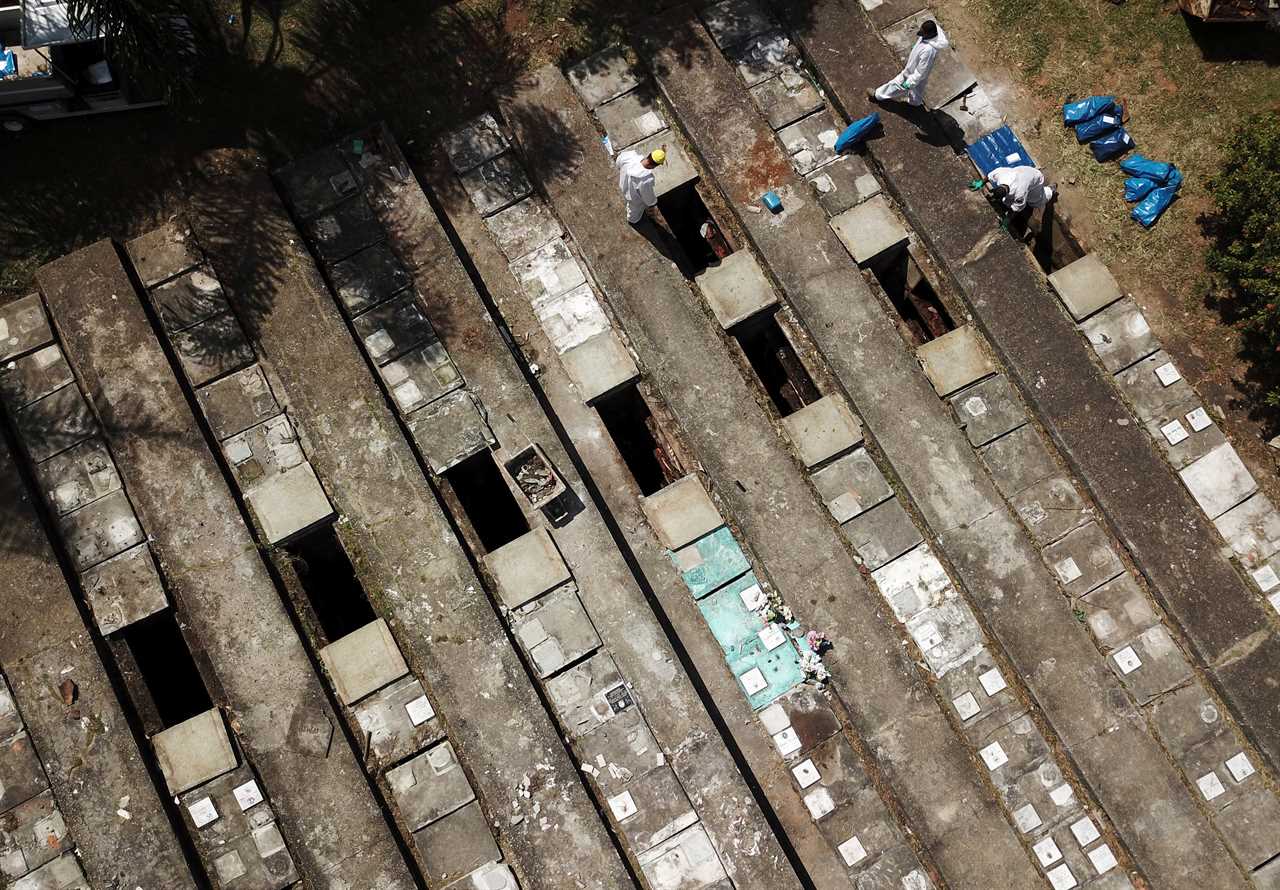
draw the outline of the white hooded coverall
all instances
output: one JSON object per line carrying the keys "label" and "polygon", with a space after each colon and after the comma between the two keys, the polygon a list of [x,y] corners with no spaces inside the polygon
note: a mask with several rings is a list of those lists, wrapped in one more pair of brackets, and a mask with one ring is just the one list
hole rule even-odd
{"label": "white hooded coverall", "polygon": [[1044,206],[1053,196],[1052,189],[1045,186],[1043,173],[1037,168],[1025,165],[1016,167],[1002,167],[992,170],[987,177],[988,182],[992,187],[1004,185],[1010,191],[1005,200],[1005,205],[1010,211],[1017,212],[1029,206],[1033,208]]}
{"label": "white hooded coverall", "polygon": [[618,172],[618,187],[624,198],[628,220],[632,224],[640,222],[647,208],[656,205],[655,180],[653,171],[643,166],[644,157],[633,150],[621,151],[615,160],[615,166]]}
{"label": "white hooded coverall", "polygon": [[905,101],[914,106],[923,106],[925,86],[930,73],[940,51],[949,47],[949,42],[940,27],[937,35],[930,39],[918,38],[911,50],[903,70],[891,80],[878,88],[875,92],[876,99],[882,101],[890,100]]}

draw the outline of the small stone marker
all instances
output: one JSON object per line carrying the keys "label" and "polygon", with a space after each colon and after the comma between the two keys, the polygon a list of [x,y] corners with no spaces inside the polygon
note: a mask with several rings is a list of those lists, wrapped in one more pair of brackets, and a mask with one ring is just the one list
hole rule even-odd
{"label": "small stone marker", "polygon": [[1068,865],[1064,863],[1046,873],[1053,890],[1070,890],[1078,885],[1078,882]]}
{"label": "small stone marker", "polygon": [[1047,867],[1060,860],[1062,855],[1056,843],[1052,837],[1046,837],[1035,844],[1033,848],[1042,867]]}
{"label": "small stone marker", "polygon": [[624,791],[621,793],[608,799],[609,806],[613,815],[618,821],[622,821],[636,814],[638,810],[630,791]]}
{"label": "small stone marker", "polygon": [[1269,591],[1280,583],[1280,578],[1272,566],[1267,565],[1252,572],[1252,577],[1264,593]]}
{"label": "small stone marker", "polygon": [[258,784],[254,780],[250,780],[233,789],[234,796],[242,811],[246,811],[264,799]]}
{"label": "small stone marker", "polygon": [[1202,431],[1212,425],[1212,421],[1203,407],[1199,407],[1186,414],[1185,418],[1193,431],[1196,432]]}
{"label": "small stone marker", "polygon": [[979,680],[988,696],[993,696],[1002,690],[1006,688],[1007,685],[1001,673],[996,668],[992,668],[979,676]]}
{"label": "small stone marker", "polygon": [[189,813],[196,828],[202,828],[218,819],[219,815],[210,797],[203,797],[188,806]]}
{"label": "small stone marker", "polygon": [[1086,816],[1071,824],[1070,829],[1079,844],[1082,848],[1086,847],[1100,837],[1100,833],[1090,818]]}
{"label": "small stone marker", "polygon": [[1176,445],[1187,439],[1190,435],[1178,419],[1176,419],[1161,427],[1160,431],[1164,436],[1170,445]]}
{"label": "small stone marker", "polygon": [[1099,875],[1103,874],[1109,871],[1117,865],[1117,861],[1113,853],[1108,845],[1104,843],[1087,854],[1094,868]]}
{"label": "small stone marker", "polygon": [[1202,776],[1197,779],[1197,786],[1206,800],[1210,801],[1225,793],[1225,789],[1216,773],[1212,771]]}
{"label": "small stone marker", "polygon": [[1113,658],[1117,666],[1123,675],[1127,675],[1141,667],[1142,663],[1132,646],[1127,646],[1113,654]]}
{"label": "small stone marker", "polygon": [[758,636],[767,651],[772,651],[782,645],[786,642],[786,636],[782,629],[775,624],[770,624],[765,628],[757,633]]}
{"label": "small stone marker", "polygon": [[854,835],[842,843],[837,848],[847,866],[852,866],[863,860],[867,856],[867,852],[858,837]]}
{"label": "small stone marker", "polygon": [[1065,783],[1050,791],[1050,799],[1056,806],[1061,807],[1068,805],[1074,796],[1074,792],[1070,785]]}
{"label": "small stone marker", "polygon": [[765,689],[769,685],[760,668],[753,668],[740,676],[739,679],[748,696],[753,695]]}
{"label": "small stone marker", "polygon": [[1226,761],[1225,764],[1234,781],[1238,783],[1243,781],[1254,773],[1255,771],[1246,754],[1241,751]]}
{"label": "small stone marker", "polygon": [[411,723],[416,727],[421,725],[431,719],[435,713],[425,694],[416,698],[404,706]]}
{"label": "small stone marker", "polygon": [[1268,600],[1273,608],[1278,612],[1280,612],[1280,592],[1269,594]]}
{"label": "small stone marker", "polygon": [[802,743],[797,733],[792,727],[789,726],[773,736],[773,740],[777,749],[782,756],[786,757],[800,749]]}
{"label": "small stone marker", "polygon": [[993,771],[1008,762],[1008,757],[999,743],[1000,742],[993,742],[985,747],[979,752],[982,759],[987,766],[989,770]]}
{"label": "small stone marker", "polygon": [[1183,378],[1171,361],[1155,368],[1155,374],[1163,386],[1167,387],[1179,381]]}
{"label": "small stone marker", "polygon": [[962,721],[966,721],[980,712],[980,707],[975,696],[972,692],[967,692],[953,700],[953,704]]}
{"label": "small stone marker", "polygon": [[817,782],[820,778],[820,774],[817,768],[811,759],[806,759],[792,769],[793,774],[801,789],[805,789]]}
{"label": "small stone marker", "polygon": [[1038,827],[1043,824],[1039,815],[1032,804],[1027,804],[1022,807],[1014,811],[1013,816],[1015,824],[1022,833],[1029,833]]}
{"label": "small stone marker", "polygon": [[835,805],[829,790],[824,787],[819,787],[804,797],[804,801],[813,819],[817,821],[835,810]]}
{"label": "small stone marker", "polygon": [[753,584],[740,592],[739,595],[746,608],[752,611],[756,611],[764,606],[767,598],[758,584]]}

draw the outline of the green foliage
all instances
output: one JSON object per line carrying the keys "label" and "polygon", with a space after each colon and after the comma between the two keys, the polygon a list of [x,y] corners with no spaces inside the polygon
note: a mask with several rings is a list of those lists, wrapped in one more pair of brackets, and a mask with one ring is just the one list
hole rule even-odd
{"label": "green foliage", "polygon": [[191,83],[197,58],[207,46],[207,37],[212,36],[213,10],[205,0],[67,0],[69,20],[74,29],[88,34],[95,30],[106,38],[111,48],[112,63],[124,69],[134,81],[144,81],[170,98],[186,92]]}
{"label": "green foliage", "polygon": [[[1251,116],[1229,138],[1224,147],[1222,168],[1208,183],[1209,192],[1216,204],[1214,240],[1207,252],[1207,265],[1220,284],[1230,290],[1229,297],[1251,337],[1263,348],[1258,350],[1271,366],[1280,365],[1280,114],[1270,113]],[[1264,396],[1269,405],[1280,405],[1280,389],[1272,389]]]}

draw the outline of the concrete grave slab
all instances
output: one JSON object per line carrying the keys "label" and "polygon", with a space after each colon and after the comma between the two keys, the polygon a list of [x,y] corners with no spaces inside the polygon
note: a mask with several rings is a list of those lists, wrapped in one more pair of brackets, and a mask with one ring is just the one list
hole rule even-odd
{"label": "concrete grave slab", "polygon": [[1136,637],[1114,650],[1108,660],[1109,665],[1123,684],[1132,692],[1140,704],[1144,704],[1172,688],[1186,682],[1191,675],[1190,666],[1164,626],[1158,624],[1148,628]]}
{"label": "concrete grave slab", "polygon": [[47,790],[15,807],[5,814],[4,823],[0,828],[0,878],[9,879],[20,877],[28,871],[36,869],[65,852],[74,849],[74,841],[70,836],[63,816],[55,804],[51,790]]}
{"label": "concrete grave slab", "polygon": [[488,216],[514,204],[532,193],[532,187],[522,166],[513,154],[506,153],[483,164],[461,176],[462,183],[478,212],[483,216]]}
{"label": "concrete grave slab", "polygon": [[306,460],[293,427],[287,415],[279,414],[224,441],[221,446],[241,490],[247,493],[270,478],[300,465]]}
{"label": "concrete grave slab", "polygon": [[400,760],[440,738],[443,733],[434,710],[417,677],[408,675],[360,701],[352,710],[364,735],[362,744],[367,760],[374,764],[384,764]]}
{"label": "concrete grave slab", "polygon": [[871,571],[878,569],[917,545],[923,540],[918,529],[896,498],[892,498],[860,514],[840,527],[842,532],[854,547],[863,564]]}
{"label": "concrete grave slab", "polygon": [[683,581],[695,599],[700,598],[747,572],[751,566],[728,527],[722,527],[671,554],[671,560],[679,570]]}
{"label": "concrete grave slab", "polygon": [[1025,423],[1026,413],[1007,380],[1001,375],[997,374],[951,397],[950,401],[958,421],[964,428],[970,443],[977,447],[983,445]]}
{"label": "concrete grave slab", "polygon": [[463,385],[463,379],[444,347],[432,331],[428,341],[378,368],[378,372],[400,412],[407,415]]}
{"label": "concrete grave slab", "polygon": [[1009,497],[1056,473],[1058,468],[1036,429],[1029,424],[1019,428],[979,449],[979,455],[986,466],[1002,495]]}
{"label": "concrete grave slab", "polygon": [[1144,427],[1163,452],[1174,469],[1180,469],[1197,460],[1228,440],[1220,428],[1214,424],[1196,397],[1183,402],[1164,408],[1144,423]]}
{"label": "concrete grave slab", "polygon": [[363,195],[355,195],[332,208],[306,225],[305,230],[311,244],[325,265],[332,265],[380,241],[385,237],[385,232]]}
{"label": "concrete grave slab", "polygon": [[716,852],[702,825],[697,824],[649,850],[639,858],[641,870],[652,890],[696,890],[701,887],[710,890],[726,890],[727,876]]}
{"label": "concrete grave slab", "polygon": [[353,325],[369,356],[378,365],[383,365],[405,353],[424,341],[438,339],[432,326],[423,311],[419,300],[412,290],[365,312],[353,321]]}
{"label": "concrete grave slab", "polygon": [[749,572],[741,578],[698,601],[700,611],[726,656],[731,655],[746,642],[766,630],[766,621],[749,607],[741,594],[753,585],[759,585],[753,572]]}
{"label": "concrete grave slab", "polygon": [[736,45],[751,37],[769,30],[775,26],[774,19],[752,0],[724,0],[701,9],[700,15],[713,39],[722,50]]}
{"label": "concrete grave slab", "polygon": [[68,851],[9,885],[10,890],[94,890],[85,877],[74,852]]}
{"label": "concrete grave slab", "polygon": [[336,694],[343,703],[350,705],[407,674],[408,668],[397,644],[385,620],[380,618],[321,648],[319,653],[321,661],[332,680]]}
{"label": "concrete grave slab", "polygon": [[1238,559],[1248,568],[1260,566],[1270,557],[1280,551],[1280,515],[1265,494],[1257,493],[1219,516],[1214,523],[1218,530],[1231,546]]}
{"label": "concrete grave slab", "polygon": [[477,802],[473,802],[413,833],[414,846],[422,861],[430,864],[425,870],[435,887],[444,887],[488,863],[500,860],[502,855],[494,840],[488,823]]}
{"label": "concrete grave slab", "polygon": [[349,317],[354,317],[388,299],[408,287],[412,282],[411,276],[389,246],[384,243],[376,243],[327,268],[328,278],[344,310]]}
{"label": "concrete grave slab", "polygon": [[728,55],[749,88],[788,69],[793,69],[797,66],[800,56],[799,50],[783,32],[771,31],[752,38],[739,45],[728,50]]}
{"label": "concrete grave slab", "polygon": [[600,647],[600,639],[572,585],[566,585],[521,608],[513,620],[513,631],[542,678],[548,677]]}
{"label": "concrete grave slab", "polygon": [[818,829],[836,851],[845,865],[856,870],[866,867],[881,854],[903,844],[904,836],[873,787],[864,785],[838,798],[832,793],[834,809],[818,821]]}
{"label": "concrete grave slab", "polygon": [[1222,811],[1215,820],[1215,826],[1219,829],[1231,850],[1246,868],[1255,868],[1273,859],[1280,851],[1280,801],[1273,792],[1263,789],[1255,789],[1243,795]]}
{"label": "concrete grave slab", "polygon": [[877,195],[831,218],[830,225],[859,266],[864,266],[888,251],[899,249],[906,244],[908,235],[883,195]]}
{"label": "concrete grave slab", "polygon": [[[843,734],[837,733],[821,742],[808,751],[805,758],[813,768],[799,771],[806,776],[803,787],[798,789],[811,813],[825,811],[822,816],[816,817],[817,822],[840,805],[855,799],[862,790],[868,787],[869,782],[861,761]],[[793,767],[793,780],[797,780],[796,772]]]}
{"label": "concrete grave slab", "polygon": [[655,193],[659,199],[672,190],[696,180],[698,175],[683,146],[674,136],[671,130],[664,130],[635,144],[632,149],[643,156],[665,146],[666,156],[665,162],[654,169],[655,179]]}
{"label": "concrete grave slab", "polygon": [[992,780],[1001,796],[1007,795],[1009,789],[1017,785],[1019,779],[1038,767],[1049,752],[1048,746],[1029,715],[1022,715],[999,727],[994,727],[981,742],[980,755],[990,772]]}
{"label": "concrete grave slab", "polygon": [[1252,877],[1259,890],[1280,890],[1280,859],[1266,864],[1253,873]]}
{"label": "concrete grave slab", "polygon": [[592,109],[637,87],[643,76],[624,48],[615,46],[604,50],[569,68],[566,73],[569,81],[588,109]]}
{"label": "concrete grave slab", "polygon": [[985,639],[982,630],[967,604],[958,597],[946,599],[940,604],[923,610],[906,623],[907,629],[923,653],[925,661],[936,677],[942,677],[955,666],[964,662],[982,647]]}
{"label": "concrete grave slab", "polygon": [[106,635],[167,608],[169,604],[148,546],[144,542],[101,563],[81,575],[81,584],[99,630]]}
{"label": "concrete grave slab", "polygon": [[611,330],[594,335],[561,353],[561,363],[581,395],[583,402],[588,405],[636,379],[640,374],[632,356],[615,333]]}
{"label": "concrete grave slab", "polygon": [[314,152],[276,171],[274,176],[287,201],[300,219],[307,220],[360,190],[360,181],[356,179],[357,171],[353,171],[345,162],[337,150],[325,150]]}
{"label": "concrete grave slab", "polygon": [[1002,800],[1015,819],[1015,824],[1021,833],[1032,835],[1054,831],[1058,827],[1077,822],[1084,814],[1079,800],[1057,764],[1052,758],[1045,758],[1015,781],[1001,788]]}
{"label": "concrete grave slab", "polygon": [[35,466],[37,479],[48,500],[59,516],[78,509],[99,498],[120,489],[121,482],[113,461],[101,439],[94,437],[74,446]]}
{"label": "concrete grave slab", "polygon": [[1066,477],[1054,476],[1034,484],[1010,499],[1011,504],[1030,533],[1041,546],[1048,544],[1089,521],[1093,513],[1080,497],[1071,481]]}
{"label": "concrete grave slab", "polygon": [[1194,498],[1210,519],[1216,519],[1244,500],[1258,488],[1255,481],[1231,445],[1225,442],[1180,471],[1179,475]]}
{"label": "concrete grave slab", "polygon": [[632,693],[610,655],[602,651],[547,681],[546,689],[554,709],[571,738],[578,738],[634,708],[635,703]]}
{"label": "concrete grave slab", "polygon": [[881,193],[879,182],[868,170],[862,158],[856,155],[845,154],[806,178],[815,190],[818,200],[828,217],[834,217]]}
{"label": "concrete grave slab", "polygon": [[24,729],[0,745],[0,787],[0,813],[6,813],[18,805],[47,790],[49,786],[42,766],[36,754],[30,738]]}
{"label": "concrete grave slab", "polygon": [[453,167],[459,174],[464,173],[495,157],[505,151],[510,147],[492,114],[486,112],[463,126],[446,134],[441,140],[444,149]]}
{"label": "concrete grave slab", "polygon": [[217,314],[229,311],[229,306],[219,281],[204,269],[195,269],[151,291],[150,298],[166,331],[171,334],[188,328]]}
{"label": "concrete grave slab", "polygon": [[812,474],[812,480],[833,518],[839,523],[843,523],[870,508],[892,497],[893,491],[864,447],[858,448],[851,453],[838,458]]}
{"label": "concrete grave slab", "polygon": [[[927,107],[933,109],[941,108],[976,84],[978,79],[963,63],[954,49],[948,48],[939,53],[925,88],[924,100]],[[916,33],[923,21],[934,18],[933,13],[926,9],[912,15],[896,24],[882,29],[882,35],[904,63],[916,39]]]}
{"label": "concrete grave slab", "polygon": [[612,797],[620,793],[631,780],[665,764],[666,758],[638,710],[629,709],[618,717],[584,736],[578,746],[584,773],[603,796]]}
{"label": "concrete grave slab", "polygon": [[172,219],[158,228],[126,243],[126,250],[136,273],[143,286],[150,289],[163,281],[192,269],[202,261],[201,253],[188,225]]}
{"label": "concrete grave slab", "polygon": [[925,610],[939,606],[946,600],[955,598],[956,592],[946,571],[927,545],[922,544],[872,572],[872,576],[882,597],[890,606],[899,621],[908,621]]}
{"label": "concrete grave slab", "polygon": [[1133,408],[1136,415],[1145,423],[1152,420],[1164,420],[1166,415],[1173,414],[1180,405],[1197,400],[1195,394],[1188,383],[1180,378],[1167,385],[1160,380],[1156,372],[1172,362],[1169,356],[1164,350],[1160,350],[1150,356],[1137,362],[1117,375],[1115,379],[1122,392]]}
{"label": "concrete grave slab", "polygon": [[876,29],[883,29],[926,8],[927,4],[926,0],[861,0],[861,5],[866,11]]}
{"label": "concrete grave slab", "polygon": [[481,561],[495,582],[499,596],[507,608],[514,609],[570,581],[572,577],[548,530],[539,527],[481,557]]}
{"label": "concrete grave slab", "polygon": [[511,271],[520,283],[531,302],[565,293],[583,285],[586,280],[584,271],[563,240],[555,239],[511,264]]}
{"label": "concrete grave slab", "polygon": [[764,81],[751,88],[750,93],[773,130],[779,130],[824,107],[822,97],[807,76],[799,69],[784,67],[778,76]]}
{"label": "concrete grave slab", "polygon": [[1220,705],[1198,681],[1194,681],[1159,698],[1150,709],[1154,724],[1161,740],[1176,760],[1182,761],[1190,751],[1214,737],[1232,734]]}
{"label": "concrete grave slab", "polygon": [[688,475],[658,491],[641,499],[641,508],[663,546],[670,550],[676,550],[708,534],[725,523],[723,519],[696,475]]}
{"label": "concrete grave slab", "polygon": [[628,782],[622,794],[629,795],[631,814],[623,818],[611,807],[618,829],[634,852],[641,854],[697,822],[698,818],[676,776],[669,766],[661,765]]}
{"label": "concrete grave slab", "polygon": [[483,219],[505,257],[512,262],[561,236],[564,230],[544,202],[537,198],[527,198]]}
{"label": "concrete grave slab", "polygon": [[972,745],[984,737],[995,727],[1003,725],[1025,712],[1025,708],[1015,696],[1005,680],[1003,674],[989,652],[984,650],[965,663],[954,668],[937,681],[943,696],[960,719],[964,734]]}
{"label": "concrete grave slab", "polygon": [[55,344],[50,344],[0,367],[0,398],[11,413],[18,410],[68,384],[73,383],[74,377],[59,347]]}
{"label": "concrete grave slab", "polygon": [[71,383],[11,414],[20,439],[33,463],[39,463],[90,437],[97,431],[97,423],[77,385]]}
{"label": "concrete grave slab", "polygon": [[760,711],[759,718],[766,731],[776,739],[783,730],[790,730],[794,740],[794,751],[784,755],[795,761],[807,754],[827,739],[841,731],[841,722],[820,691],[811,686],[799,686],[779,698],[765,709]]}
{"label": "concrete grave slab", "polygon": [[103,561],[143,542],[145,536],[124,491],[115,491],[59,518],[58,523],[59,530],[76,568],[82,572]]}
{"label": "concrete grave slab", "polygon": [[196,396],[217,440],[222,441],[280,414],[281,409],[259,365],[255,364],[226,376],[197,390]]}
{"label": "concrete grave slab", "polygon": [[974,328],[970,325],[964,325],[916,348],[916,354],[927,377],[940,397],[946,397],[967,385],[993,373],[995,369],[984,349]]}
{"label": "concrete grave slab", "polygon": [[1086,621],[1100,648],[1105,652],[1122,645],[1125,641],[1135,638],[1151,627],[1159,623],[1159,619],[1146,596],[1132,576],[1125,573],[1095,589],[1084,597],[1081,607],[1086,615]]}
{"label": "concrete grave slab", "polygon": [[304,462],[285,471],[268,476],[245,494],[245,499],[261,526],[263,535],[270,544],[279,543],[330,518],[334,511],[310,464]]}
{"label": "concrete grave slab", "polygon": [[532,308],[544,332],[558,353],[562,354],[596,336],[611,331],[611,325],[590,283],[584,283],[572,289],[553,296],[549,295],[534,300]]}
{"label": "concrete grave slab", "polygon": [[830,395],[820,399],[783,418],[782,424],[805,466],[812,468],[858,445],[864,439],[861,424],[839,395]]}
{"label": "concrete grave slab", "polygon": [[1116,280],[1100,257],[1091,253],[1050,274],[1049,283],[1074,319],[1078,322],[1119,300],[1123,294]]}
{"label": "concrete grave slab", "polygon": [[1130,297],[1124,297],[1077,326],[1093,348],[1095,353],[1108,371],[1115,374],[1157,351],[1160,345],[1135,301]]}
{"label": "concrete grave slab", "polygon": [[238,768],[183,794],[178,802],[178,808],[202,858],[213,862],[215,873],[224,878],[228,873],[241,875],[229,881],[232,887],[250,890],[281,890],[299,879],[292,857],[279,831],[274,812],[268,803],[253,771],[245,764]]}
{"label": "concrete grave slab", "polygon": [[595,114],[608,136],[615,152],[628,148],[641,140],[667,129],[669,125],[651,87],[645,84],[598,107]]}
{"label": "concrete grave slab", "polygon": [[1106,534],[1096,522],[1091,522],[1073,531],[1056,543],[1045,548],[1042,555],[1051,572],[1059,581],[1064,591],[1073,596],[1082,596],[1123,572],[1123,565],[1114,551]]}
{"label": "concrete grave slab", "polygon": [[433,472],[439,475],[474,454],[492,445],[495,441],[493,434],[472,397],[464,388],[452,392],[408,416],[407,421],[412,435]]}
{"label": "concrete grave slab", "polygon": [[172,335],[171,344],[192,387],[197,388],[226,374],[241,369],[254,362],[256,357],[236,318],[227,312],[213,317]]}
{"label": "concrete grave slab", "polygon": [[717,266],[710,267],[700,274],[695,279],[713,313],[723,328],[728,329],[778,303],[778,299],[754,255],[745,249],[726,256]]}
{"label": "concrete grave slab", "polygon": [[6,361],[52,342],[53,338],[43,304],[38,294],[32,294],[0,306],[0,361]]}
{"label": "concrete grave slab", "polygon": [[789,691],[804,682],[804,675],[800,667],[800,657],[795,644],[789,640],[783,644],[772,648],[758,636],[750,639],[733,654],[727,658],[730,670],[735,676],[751,707],[757,710],[764,708]]}
{"label": "concrete grave slab", "polygon": [[476,799],[474,791],[457,758],[451,743],[446,739],[385,774],[400,817],[411,831],[415,831]]}
{"label": "concrete grave slab", "polygon": [[925,877],[918,860],[913,851],[903,843],[886,850],[874,861],[856,876],[854,883],[856,890],[890,890],[923,888],[923,890],[932,890],[932,883]]}
{"label": "concrete grave slab", "polygon": [[803,118],[778,131],[778,136],[797,173],[805,177],[836,157],[834,145],[843,128],[826,109],[818,112]]}
{"label": "concrete grave slab", "polygon": [[151,739],[156,756],[170,793],[176,795],[209,781],[236,768],[237,758],[226,730],[221,713],[216,707],[157,733]]}
{"label": "concrete grave slab", "polygon": [[1181,766],[1199,801],[1212,810],[1222,810],[1236,804],[1241,796],[1262,787],[1263,783],[1257,769],[1258,763],[1246,753],[1243,760],[1236,759],[1243,751],[1234,733],[1226,732],[1211,737],[1185,754],[1181,760]]}
{"label": "concrete grave slab", "polygon": [[952,120],[960,131],[966,144],[970,144],[1004,125],[1006,120],[1004,113],[1000,110],[980,84],[976,84],[942,106],[940,110]]}

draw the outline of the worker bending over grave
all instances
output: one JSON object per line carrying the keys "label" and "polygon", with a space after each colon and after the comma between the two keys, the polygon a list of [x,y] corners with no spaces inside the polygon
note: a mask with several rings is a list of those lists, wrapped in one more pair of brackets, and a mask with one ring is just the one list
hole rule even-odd
{"label": "worker bending over grave", "polygon": [[1053,188],[1046,185],[1043,173],[1036,167],[1024,165],[1015,167],[999,167],[991,171],[986,178],[990,200],[1004,211],[1006,226],[1014,235],[1022,236],[1033,210],[1047,206],[1054,196]]}
{"label": "worker bending over grave", "polygon": [[903,70],[889,81],[873,91],[868,91],[869,98],[874,102],[893,101],[904,101],[913,106],[922,106],[928,78],[940,52],[949,46],[947,38],[933,20],[925,20],[917,31],[917,39],[910,52]]}

